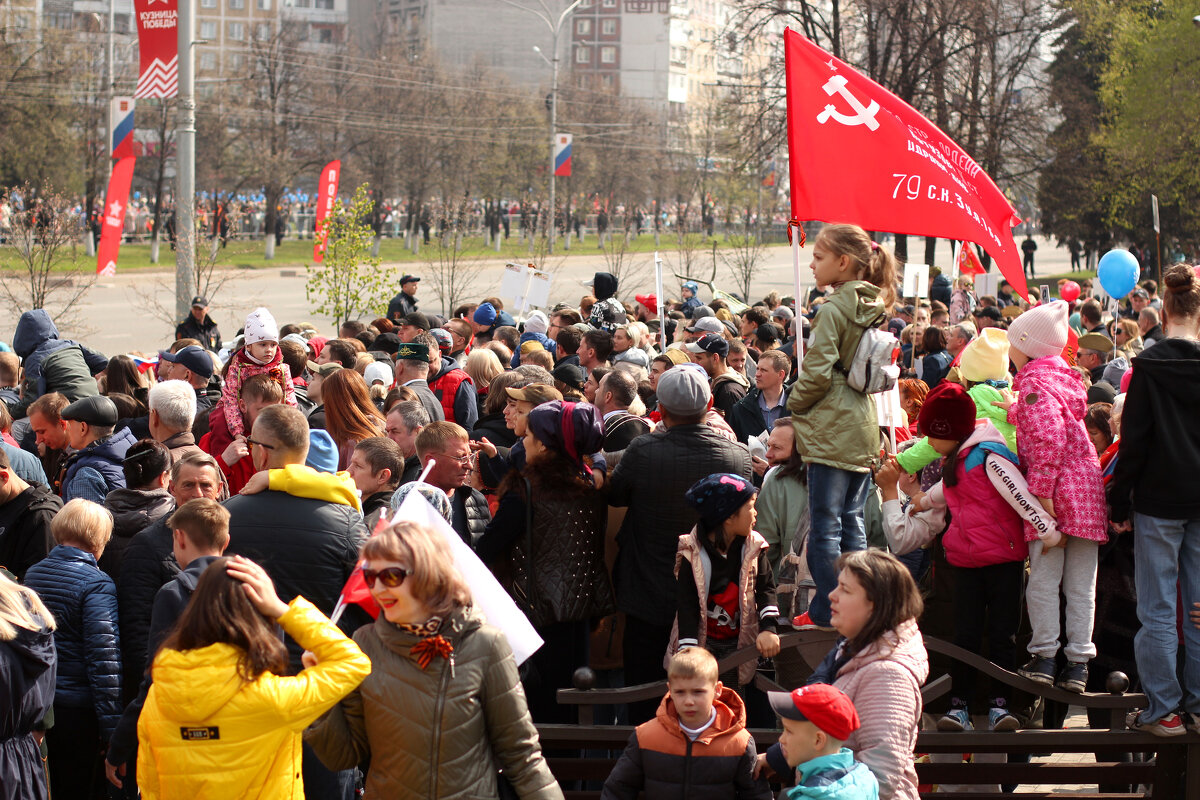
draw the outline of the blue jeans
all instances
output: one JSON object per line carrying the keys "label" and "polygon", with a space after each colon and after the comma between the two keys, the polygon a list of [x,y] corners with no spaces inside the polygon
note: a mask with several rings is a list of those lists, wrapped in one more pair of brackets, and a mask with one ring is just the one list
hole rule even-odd
{"label": "blue jeans", "polygon": [[1185,610],[1190,610],[1195,602],[1200,602],[1200,519],[1180,520],[1163,519],[1134,513],[1134,530],[1135,580],[1137,595],[1137,613],[1142,626],[1134,639],[1134,650],[1143,689],[1148,698],[1148,708],[1141,713],[1142,721],[1153,722],[1177,711],[1181,706],[1190,713],[1200,713],[1200,633],[1185,615],[1183,627],[1185,653],[1182,688],[1177,667],[1178,636],[1177,631],[1177,583],[1181,592]]}
{"label": "blue jeans", "polygon": [[808,610],[811,620],[817,625],[828,626],[830,622],[830,606],[828,596],[837,584],[837,573],[835,562],[842,553],[867,549],[864,521],[864,508],[871,477],[869,473],[856,473],[820,464],[808,464],[808,499],[811,517],[811,528],[807,544],[807,563],[816,588]]}

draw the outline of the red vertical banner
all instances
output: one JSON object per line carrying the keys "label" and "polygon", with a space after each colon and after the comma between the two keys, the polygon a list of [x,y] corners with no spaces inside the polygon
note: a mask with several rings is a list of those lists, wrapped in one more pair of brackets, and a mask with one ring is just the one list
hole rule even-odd
{"label": "red vertical banner", "polygon": [[1062,353],[1063,358],[1070,366],[1075,367],[1079,346],[1079,338],[1075,331],[1068,328],[1068,341]]}
{"label": "red vertical banner", "polygon": [[337,195],[341,164],[340,160],[335,160],[328,163],[322,170],[319,185],[319,193],[316,211],[315,228],[314,261],[319,262],[323,260],[326,243],[326,235],[324,229],[325,220],[332,212]]}
{"label": "red vertical banner", "polygon": [[119,160],[114,166],[105,196],[105,204],[100,242],[98,250],[97,275],[110,276],[115,275],[122,235],[127,203],[136,159],[131,156]]}
{"label": "red vertical banner", "polygon": [[177,96],[178,78],[178,23],[177,0],[135,0],[134,7],[137,27],[140,62],[139,76],[135,91],[135,98],[168,98]]}

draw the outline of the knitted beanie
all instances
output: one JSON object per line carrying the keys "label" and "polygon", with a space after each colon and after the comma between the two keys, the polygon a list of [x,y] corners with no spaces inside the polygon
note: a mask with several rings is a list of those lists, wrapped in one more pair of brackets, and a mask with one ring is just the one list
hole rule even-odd
{"label": "knitted beanie", "polygon": [[261,342],[279,342],[279,328],[274,318],[268,309],[260,306],[247,317],[244,329],[244,344],[248,345]]}
{"label": "knitted beanie", "polygon": [[685,492],[685,501],[698,513],[707,528],[714,529],[733,516],[757,493],[757,488],[750,482],[740,476],[729,473],[717,473],[701,479]]}
{"label": "knitted beanie", "polygon": [[969,438],[974,430],[976,421],[976,409],[974,401],[962,386],[944,380],[927,395],[921,408],[918,420],[919,432],[928,437],[961,442]]}
{"label": "knitted beanie", "polygon": [[1067,343],[1068,335],[1068,304],[1059,300],[1030,309],[1014,319],[1008,329],[1008,339],[1010,346],[1032,359],[1061,354]]}
{"label": "knitted beanie", "polygon": [[977,383],[989,380],[1006,380],[1008,376],[1009,356],[1009,342],[1005,331],[998,328],[986,328],[962,350],[959,365],[960,372],[964,379],[972,383]]}
{"label": "knitted beanie", "polygon": [[549,327],[549,322],[544,312],[538,310],[534,310],[525,321],[525,332],[545,334]]}

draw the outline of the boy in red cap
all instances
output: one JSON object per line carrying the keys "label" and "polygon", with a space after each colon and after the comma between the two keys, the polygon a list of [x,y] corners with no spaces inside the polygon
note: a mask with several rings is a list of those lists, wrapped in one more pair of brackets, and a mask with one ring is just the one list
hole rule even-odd
{"label": "boy in red cap", "polygon": [[796,771],[796,785],[784,795],[791,800],[818,798],[822,800],[877,800],[879,792],[877,779],[865,764],[855,761],[853,752],[842,745],[860,725],[854,704],[845,693],[831,685],[816,683],[789,692],[769,692],[768,697],[772,707],[782,720],[783,730],[779,742],[789,767]]}

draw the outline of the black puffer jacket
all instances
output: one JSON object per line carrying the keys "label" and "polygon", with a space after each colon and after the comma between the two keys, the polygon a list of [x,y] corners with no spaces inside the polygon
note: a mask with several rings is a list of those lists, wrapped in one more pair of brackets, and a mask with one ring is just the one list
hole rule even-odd
{"label": "black puffer jacket", "polygon": [[498,447],[504,447],[511,448],[517,441],[516,435],[507,426],[502,413],[495,413],[482,416],[471,431],[470,438],[475,441],[479,441],[486,437],[490,442]]}
{"label": "black puffer jacket", "polygon": [[[267,491],[259,494],[234,496],[224,504],[230,513],[230,543],[226,555],[242,555],[259,563],[270,575],[281,600],[287,603],[299,595],[307,599],[326,615],[331,614],[343,587],[356,565],[360,548],[368,533],[360,513],[352,507],[314,499],[295,497],[279,491]],[[349,635],[368,618],[348,611],[338,625]],[[287,641],[293,669],[299,671],[302,648],[288,637]]]}
{"label": "black puffer jacket", "polygon": [[113,581],[99,569],[94,556],[74,547],[61,545],[54,548],[47,558],[30,568],[26,575],[26,586],[38,593],[57,623],[55,638],[58,666],[54,703],[72,708],[91,708],[96,712],[102,737],[106,740],[113,732],[122,710],[121,695],[121,659],[119,642],[117,597]]}
{"label": "black puffer jacket", "polygon": [[41,755],[31,733],[52,706],[55,692],[56,656],[52,630],[46,628],[36,631],[20,628],[12,640],[0,642],[0,687],[4,687],[7,702],[4,714],[0,716],[0,795],[7,800],[47,800],[48,789]]}
{"label": "black puffer jacket", "polygon": [[484,533],[491,518],[491,513],[485,496],[472,488],[464,486],[456,489],[451,499],[452,519],[452,526],[464,541],[473,547]]}
{"label": "black puffer jacket", "polygon": [[[137,690],[148,662],[147,654],[152,610],[155,597],[160,588],[179,574],[180,568],[174,557],[172,535],[166,524],[167,514],[132,537],[124,552],[121,564],[121,581],[118,589],[123,668],[124,672],[125,702],[129,701]],[[166,513],[173,512],[174,505]]]}
{"label": "black puffer jacket", "polygon": [[674,621],[677,605],[674,566],[679,537],[689,532],[699,517],[684,499],[684,494],[696,481],[715,473],[729,472],[750,479],[752,472],[750,455],[745,446],[731,441],[706,425],[676,425],[639,437],[630,444],[608,481],[608,500],[611,505],[629,508],[618,535],[619,550],[614,575],[618,609],[651,624],[666,626]]}
{"label": "black puffer jacket", "polygon": [[0,506],[0,566],[10,570],[21,582],[29,568],[46,557],[55,545],[50,530],[51,521],[62,506],[62,501],[46,487],[38,485],[29,487],[16,497]]}
{"label": "black puffer jacket", "polygon": [[174,509],[175,501],[166,489],[144,490],[122,488],[114,490],[106,496],[104,505],[112,513],[114,521],[112,536],[99,562],[99,566],[119,585],[123,558],[126,549],[135,535]]}

